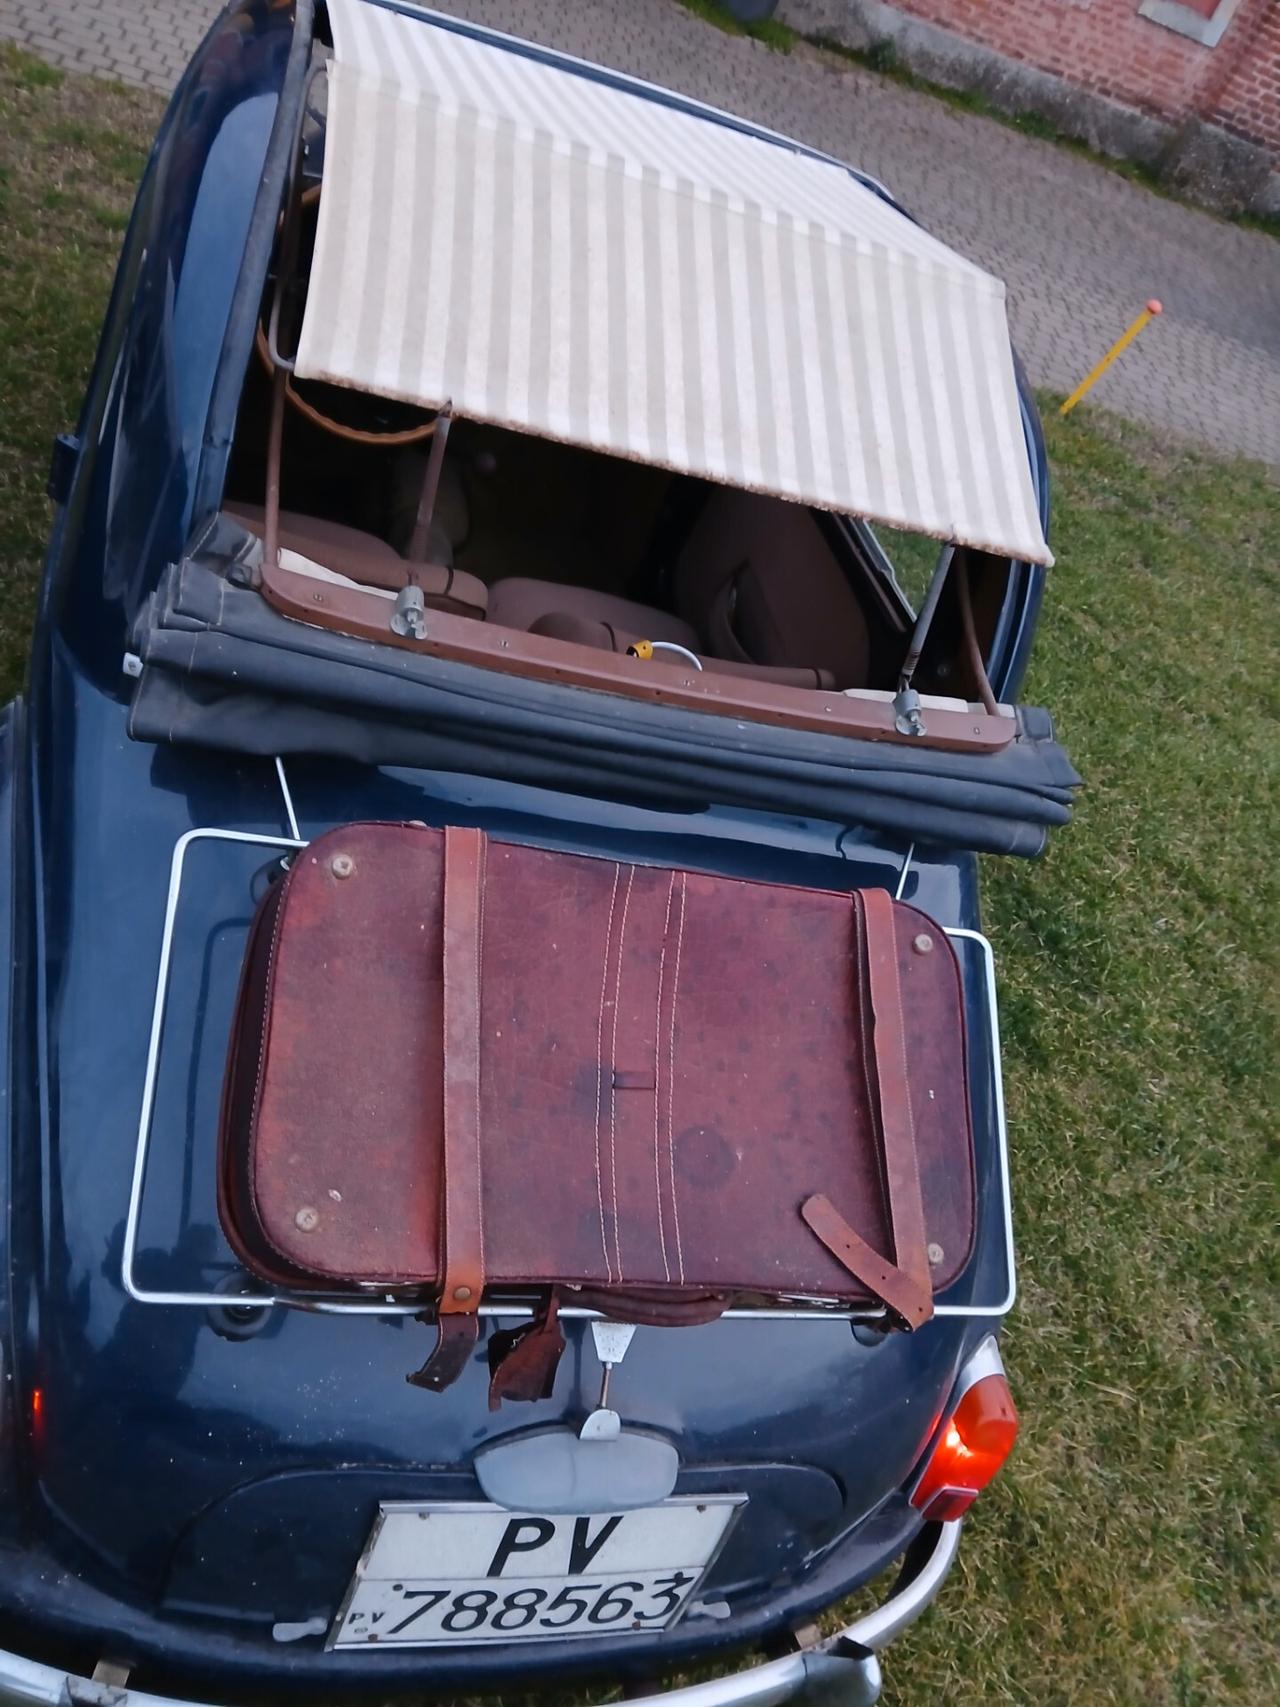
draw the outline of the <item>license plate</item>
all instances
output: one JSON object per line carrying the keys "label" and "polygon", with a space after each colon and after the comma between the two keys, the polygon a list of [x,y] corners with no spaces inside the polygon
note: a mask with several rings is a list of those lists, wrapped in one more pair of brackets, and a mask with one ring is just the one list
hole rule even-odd
{"label": "license plate", "polygon": [[667,1628],[680,1616],[724,1543],[747,1498],[744,1494],[708,1497],[678,1496],[650,1507],[614,1514],[544,1516],[516,1513],[484,1503],[383,1504],[328,1643],[330,1648],[431,1646],[455,1643],[489,1643],[646,1633]]}

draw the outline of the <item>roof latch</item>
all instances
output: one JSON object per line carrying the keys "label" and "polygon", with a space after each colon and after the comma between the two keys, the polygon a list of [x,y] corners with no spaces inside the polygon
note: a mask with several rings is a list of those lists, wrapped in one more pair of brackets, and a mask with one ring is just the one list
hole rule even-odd
{"label": "roof latch", "polygon": [[923,736],[928,732],[920,708],[920,696],[914,688],[907,686],[900,689],[892,703],[895,716],[894,725],[898,733],[908,736]]}
{"label": "roof latch", "polygon": [[420,586],[410,583],[398,591],[389,621],[390,630],[395,634],[421,640],[426,638],[427,631],[424,594]]}

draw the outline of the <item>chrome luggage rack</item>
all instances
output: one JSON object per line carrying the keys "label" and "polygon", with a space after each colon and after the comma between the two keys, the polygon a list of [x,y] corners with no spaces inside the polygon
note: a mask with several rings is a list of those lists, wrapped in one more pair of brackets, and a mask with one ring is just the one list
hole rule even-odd
{"label": "chrome luggage rack", "polygon": [[[189,850],[199,843],[210,842],[257,847],[288,857],[309,845],[301,834],[284,766],[278,756],[274,762],[289,834],[275,835],[213,827],[192,828],[179,837],[173,849],[121,1263],[121,1279],[126,1295],[138,1304],[211,1310],[288,1308],[339,1315],[432,1317],[433,1301],[384,1293],[357,1298],[291,1289],[246,1292],[159,1290],[141,1285],[134,1271],[153,1131],[156,1090],[173,963],[173,944]],[[935,1304],[936,1318],[1000,1319],[1008,1313],[1016,1298],[1016,1283],[1011,1194],[994,958],[988,938],[973,929],[943,927],[950,940],[972,944],[981,954],[989,1030],[1003,1242],[1004,1289],[1002,1297],[990,1303]],[[856,1310],[834,1300],[791,1299],[769,1307],[729,1309],[721,1319],[785,1321],[846,1321],[873,1324],[887,1315],[882,1306]],[[514,1319],[533,1317],[537,1305],[526,1297],[496,1298],[491,1295],[479,1308],[480,1317]],[[561,1317],[597,1319],[599,1312],[575,1305],[563,1305]],[[907,853],[895,893],[901,897],[915,845]]]}

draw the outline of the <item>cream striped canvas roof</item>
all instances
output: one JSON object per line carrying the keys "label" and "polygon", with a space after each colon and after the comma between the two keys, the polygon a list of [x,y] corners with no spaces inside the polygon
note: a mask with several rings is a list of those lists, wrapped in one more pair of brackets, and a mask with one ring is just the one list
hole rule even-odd
{"label": "cream striped canvas roof", "polygon": [[433,407],[451,399],[454,413],[1048,564],[1023,434],[1001,282],[939,243],[837,165],[430,21],[370,0],[328,0],[336,50],[330,72],[323,190],[297,373]]}

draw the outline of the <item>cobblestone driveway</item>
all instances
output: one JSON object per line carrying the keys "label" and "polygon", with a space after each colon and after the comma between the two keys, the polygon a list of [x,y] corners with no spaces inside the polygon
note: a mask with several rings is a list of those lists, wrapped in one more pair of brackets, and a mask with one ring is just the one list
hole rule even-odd
{"label": "cobblestone driveway", "polygon": [[[1280,248],[1273,240],[1157,196],[1080,157],[808,49],[783,57],[746,38],[728,37],[666,0],[444,0],[443,9],[568,49],[737,112],[850,160],[877,176],[935,233],[1008,280],[1014,335],[1036,383],[1069,390],[1151,295],[1162,297],[1166,311],[1096,388],[1096,400],[1130,417],[1280,466]],[[218,9],[215,0],[0,0],[0,36],[20,41],[58,64],[168,89]]]}

